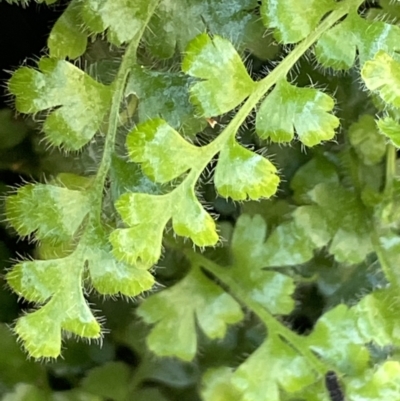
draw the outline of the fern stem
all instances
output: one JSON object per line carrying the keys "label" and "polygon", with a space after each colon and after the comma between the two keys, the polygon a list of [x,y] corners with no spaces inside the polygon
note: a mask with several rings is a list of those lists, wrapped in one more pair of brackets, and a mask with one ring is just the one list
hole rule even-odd
{"label": "fern stem", "polygon": [[386,198],[388,199],[392,197],[393,187],[393,182],[396,172],[396,149],[393,144],[388,144],[387,146],[386,159],[386,165],[385,184],[384,193]]}
{"label": "fern stem", "polygon": [[157,6],[160,1],[155,1],[152,6],[147,15],[147,19],[143,25],[141,30],[129,44],[122,59],[121,64],[113,84],[114,88],[110,111],[109,115],[107,132],[102,160],[95,179],[92,195],[93,202],[96,206],[91,209],[98,219],[101,214],[101,208],[103,200],[103,192],[106,179],[110,168],[115,145],[115,139],[119,124],[119,115],[121,104],[123,100],[126,83],[132,66],[136,64],[137,56],[137,50],[146,27]]}
{"label": "fern stem", "polygon": [[328,365],[322,362],[309,348],[305,341],[304,337],[299,336],[279,321],[268,311],[261,305],[252,299],[246,291],[227,273],[226,268],[223,268],[214,262],[199,254],[187,249],[183,251],[188,258],[195,264],[199,265],[204,268],[218,279],[222,283],[228,287],[231,292],[241,303],[254,312],[265,325],[271,335],[278,335],[282,337],[296,350],[308,360],[318,374],[323,375],[330,369]]}

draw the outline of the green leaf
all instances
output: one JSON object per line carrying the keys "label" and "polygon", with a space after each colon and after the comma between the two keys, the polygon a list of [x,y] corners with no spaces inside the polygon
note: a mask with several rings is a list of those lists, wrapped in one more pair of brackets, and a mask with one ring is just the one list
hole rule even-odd
{"label": "green leaf", "polygon": [[317,247],[310,239],[307,229],[299,226],[293,221],[289,221],[281,224],[273,231],[266,241],[263,256],[264,267],[273,267],[294,265],[304,263],[310,260],[313,256],[313,250]]}
{"label": "green leaf", "polygon": [[239,145],[233,137],[221,151],[219,157],[214,178],[215,187],[220,195],[227,198],[230,197],[234,200],[245,200],[249,199],[256,200],[263,197],[268,198],[275,194],[278,188],[279,180],[276,169],[273,164],[263,157]]}
{"label": "green leaf", "polygon": [[[26,236],[34,233],[37,239],[55,239],[61,241],[65,241],[69,239],[76,233],[84,218],[90,210],[90,203],[88,198],[83,191],[72,190],[51,185],[37,184],[28,184],[18,189],[17,193],[8,197],[6,201],[6,212],[8,220],[21,236]],[[75,217],[72,220],[71,215]]]}
{"label": "green leaf", "polygon": [[263,0],[261,8],[261,14],[264,24],[269,28],[274,28],[274,37],[280,42],[286,44],[299,42],[312,32],[316,28],[323,16],[330,11],[335,9],[336,5],[335,1],[331,0]]}
{"label": "green leaf", "polygon": [[318,321],[312,333],[306,338],[310,348],[331,365],[336,367],[340,371],[344,373],[351,374],[361,373],[368,365],[370,357],[366,344],[369,341],[361,335],[357,328],[355,313],[345,305],[341,304],[336,307],[322,316]]}
{"label": "green leaf", "polygon": [[254,270],[263,268],[264,266],[263,256],[265,248],[265,242],[267,225],[264,219],[259,215],[251,216],[243,213],[238,219],[235,226],[232,238],[231,245],[235,265],[240,266],[250,266]]}
{"label": "green leaf", "polygon": [[43,307],[18,319],[14,330],[23,343],[30,356],[37,358],[55,358],[59,356],[61,351],[61,329],[65,330],[80,336],[95,339],[101,336],[101,327],[92,314],[82,294],[81,279],[83,266],[73,254],[63,259],[19,262],[7,275],[7,281],[16,293],[31,301],[42,303],[49,301]]}
{"label": "green leaf", "polygon": [[146,42],[153,54],[160,58],[168,58],[172,57],[177,46],[179,51],[185,51],[187,44],[200,33],[209,28],[212,33],[229,39],[234,43],[241,44],[244,48],[247,44],[251,45],[254,41],[254,35],[249,34],[253,25],[258,23],[258,17],[252,13],[257,7],[257,0],[183,0],[178,3],[172,3],[168,0],[161,1],[149,24],[149,28],[145,37]]}
{"label": "green leaf", "polygon": [[219,36],[210,37],[205,33],[198,36],[191,41],[186,50],[182,65],[182,70],[189,75],[202,80],[193,85],[190,90],[191,96],[191,100],[198,108],[202,116],[207,117],[213,117],[228,112],[238,105],[251,94],[256,85],[249,75],[239,55],[231,43],[227,40]]}
{"label": "green leaf", "polygon": [[180,191],[175,193],[174,200],[173,217],[173,230],[179,235],[190,238],[197,245],[201,247],[206,246],[214,246],[218,241],[218,236],[214,219],[205,210],[197,199],[193,188],[188,186],[182,185]]}
{"label": "green leaf", "polygon": [[339,179],[336,166],[323,156],[317,155],[308,162],[299,168],[296,172],[290,183],[290,187],[294,192],[293,196],[297,203],[302,204],[311,202],[309,191],[313,189],[318,184],[322,182],[329,184],[330,183],[335,184],[339,183]]}
{"label": "green leaf", "polygon": [[395,401],[400,400],[399,396],[400,388],[400,363],[397,361],[385,361],[382,365],[363,373],[362,377],[358,377],[348,380],[346,384],[346,392],[351,399],[356,399],[362,401],[378,401],[388,399]]}
{"label": "green leaf", "polygon": [[[313,190],[309,192],[311,198],[315,205],[313,206],[305,206],[298,208],[294,215],[296,224],[303,229],[305,233],[310,233],[310,240],[312,240],[316,247],[323,246],[331,237],[332,241],[329,248],[329,252],[334,255],[336,260],[340,262],[355,264],[363,261],[368,253],[372,252],[372,248],[370,236],[370,228],[367,213],[360,201],[356,197],[353,191],[346,189],[338,184],[332,184],[320,183]],[[341,216],[340,220],[337,216]]]}
{"label": "green leaf", "polygon": [[89,268],[91,281],[96,290],[101,294],[106,295],[115,295],[119,294],[131,297],[136,296],[152,288],[155,282],[154,278],[147,270],[147,266],[139,264],[132,265],[117,260],[111,253],[112,249],[111,245],[108,240],[108,236],[106,231],[100,227],[93,227],[85,238],[87,245],[83,253]]}
{"label": "green leaf", "polygon": [[257,401],[263,399],[267,393],[269,401],[280,401],[280,388],[289,393],[294,393],[304,388],[313,383],[316,379],[315,374],[304,357],[298,354],[292,347],[275,336],[270,336],[245,362],[241,364],[232,376],[231,381],[232,386],[240,392],[241,396],[240,400],[247,401]]}
{"label": "green leaf", "polygon": [[195,324],[195,319],[204,333],[211,339],[222,338],[226,335],[227,324],[237,323],[244,317],[239,305],[231,296],[203,275],[196,266],[185,278],[172,287],[150,297],[143,302],[138,309],[138,313],[147,323],[155,324],[147,339],[148,347],[159,356],[175,356],[188,361],[192,360],[197,350],[197,344]]}
{"label": "green leaf", "polygon": [[[271,233],[265,242],[267,225],[260,215],[250,216],[243,214],[237,221],[232,241],[232,247],[235,265],[240,266],[252,266],[252,269],[260,269],[264,267],[275,267],[292,265],[304,263],[312,258],[315,245],[310,241],[309,236],[305,230],[296,226],[293,221],[282,223]],[[291,282],[282,277],[286,291],[290,295],[293,290]],[[287,300],[282,299],[283,303],[287,305]]]}
{"label": "green leaf", "polygon": [[115,401],[125,401],[127,398],[129,390],[129,381],[131,373],[129,367],[125,364],[121,362],[108,362],[103,365],[90,370],[81,383],[81,387],[87,392],[101,397]]}
{"label": "green leaf", "polygon": [[218,236],[214,220],[204,209],[196,197],[194,190],[190,185],[183,184],[178,188],[165,195],[158,196],[142,194],[125,193],[116,203],[116,207],[125,223],[132,228],[116,229],[110,236],[114,254],[117,258],[131,264],[135,264],[139,261],[148,266],[156,263],[161,255],[161,245],[164,227],[172,217],[173,227],[176,234],[190,238],[197,246],[209,246],[217,244]]}
{"label": "green leaf", "polygon": [[125,93],[126,95],[135,94],[139,100],[138,111],[139,117],[139,121],[143,122],[149,119],[160,117],[168,122],[169,125],[187,135],[192,135],[204,129],[206,121],[195,116],[194,108],[189,100],[189,89],[190,79],[181,73],[152,71],[140,66],[134,66],[131,70]]}
{"label": "green leaf", "polygon": [[386,151],[386,144],[385,137],[379,133],[373,116],[369,115],[362,115],[358,121],[350,126],[348,134],[351,145],[355,148],[357,154],[366,165],[374,165],[380,163],[384,158]]}
{"label": "green leaf", "polygon": [[392,144],[398,148],[400,148],[400,126],[399,122],[390,117],[386,117],[377,121],[377,125],[380,132],[388,138],[389,138]]}
{"label": "green leaf", "polygon": [[82,21],[80,14],[81,10],[81,4],[79,0],[72,0],[54,25],[50,33],[47,44],[48,44],[51,58],[65,59],[64,58],[76,59],[85,53],[87,44],[87,35],[81,27]]}
{"label": "green leaf", "polygon": [[43,303],[49,300],[56,291],[62,280],[62,269],[65,269],[69,267],[72,259],[67,257],[61,260],[48,260],[24,261],[17,263],[7,275],[7,282],[17,294],[32,302]]}
{"label": "green leaf", "polygon": [[300,227],[306,235],[307,238],[313,243],[315,248],[320,248],[326,245],[331,240],[334,233],[330,225],[330,221],[326,217],[324,209],[312,205],[299,207],[293,212],[293,214],[297,228],[297,231]]}
{"label": "green leaf", "polygon": [[[252,22],[247,25],[245,41],[244,45],[249,52],[261,60],[272,60],[276,58],[280,50],[280,46],[274,39],[272,35],[266,34],[266,30],[264,25],[261,19],[257,15],[253,15],[254,19],[254,22]],[[239,42],[233,41],[234,44]],[[230,35],[229,38],[233,38]]]}
{"label": "green leaf", "polygon": [[60,173],[55,177],[56,178],[49,183],[61,186],[66,188],[70,190],[79,191],[83,191],[89,189],[93,183],[95,176],[83,176],[72,173]]}
{"label": "green leaf", "polygon": [[248,264],[233,267],[231,274],[240,284],[250,297],[252,299],[274,314],[285,315],[289,314],[294,309],[295,303],[292,297],[295,287],[293,279],[281,273],[256,269],[252,266]]}
{"label": "green leaf", "polygon": [[325,381],[320,379],[314,383],[306,387],[296,394],[299,400],[314,401],[333,401],[331,396],[328,394],[326,386]]}
{"label": "green leaf", "polygon": [[[391,232],[383,234],[379,237],[379,245],[381,246],[385,256],[385,262],[387,266],[395,276],[397,280],[397,284],[400,283],[400,273],[397,268],[398,259],[398,255],[400,251],[400,236],[398,236],[397,232]],[[395,212],[399,213],[398,208],[398,204],[396,201],[395,206]],[[397,188],[395,187],[393,188],[399,191],[398,187],[399,183],[397,181]],[[398,199],[399,193],[395,194],[396,198]],[[393,217],[389,215],[389,218],[392,217],[391,222],[393,221]],[[393,287],[396,283],[392,283]]]}
{"label": "green leaf", "polygon": [[360,64],[362,67],[366,61],[372,59],[379,50],[383,51],[392,52],[396,49],[399,49],[400,37],[400,27],[380,21],[369,21],[364,19],[355,11],[351,11],[346,18],[346,19],[324,33],[316,44],[315,52],[317,59],[324,67],[333,68],[339,70],[343,69],[346,70],[351,68],[354,64],[357,50]]}
{"label": "green leaf", "polygon": [[57,357],[61,350],[61,330],[65,330],[85,338],[100,338],[100,326],[92,314],[82,294],[82,277],[84,265],[89,269],[91,283],[99,293],[106,295],[115,295],[120,294],[130,297],[135,296],[151,288],[154,283],[154,278],[143,265],[131,265],[115,260],[111,253],[111,247],[107,239],[107,232],[100,226],[93,226],[91,230],[86,232],[75,251],[64,258],[47,260],[31,261],[23,261],[17,264],[7,275],[8,283],[18,295],[23,297],[29,301],[41,304],[45,304],[42,308],[19,319],[15,328],[16,333],[24,341],[24,346],[32,357],[36,358],[45,357]]}
{"label": "green leaf", "polygon": [[226,367],[220,367],[216,368],[212,368],[207,370],[202,379],[202,389],[201,394],[203,399],[207,401],[224,401],[239,400],[241,395],[239,391],[236,387],[232,386],[231,382],[233,374],[233,369]]}
{"label": "green leaf", "polygon": [[[397,334],[400,329],[400,325],[396,316],[396,312],[400,306],[400,303],[397,297],[396,289],[393,287],[374,291],[366,296],[356,305],[352,308],[357,318],[356,322],[358,330],[365,339],[371,339],[374,343],[381,347],[389,345],[399,346],[400,342]],[[396,251],[398,251],[399,245],[397,242]]]}
{"label": "green leaf", "polygon": [[368,89],[372,91],[376,91],[384,102],[395,107],[400,107],[400,62],[394,59],[384,51],[380,49],[372,60],[366,62],[362,68],[361,75]]}
{"label": "green leaf", "polygon": [[261,138],[266,138],[270,137],[272,141],[279,142],[290,142],[294,137],[294,127],[300,141],[307,146],[313,146],[318,144],[325,140],[329,140],[333,138],[335,134],[335,129],[339,126],[339,122],[338,118],[329,113],[334,108],[334,100],[329,96],[318,90],[311,88],[299,88],[290,84],[285,80],[280,80],[272,91],[262,103],[258,111],[256,121],[256,131]]}
{"label": "green leaf", "polygon": [[110,104],[112,92],[109,88],[97,82],[74,65],[63,60],[42,58],[39,63],[39,68],[41,72],[28,67],[22,67],[15,72],[9,82],[9,91],[16,96],[16,107],[19,112],[26,113],[35,113],[49,109],[55,108],[45,120],[43,129],[49,142],[56,146],[62,146],[73,151],[79,149],[92,139],[100,127]]}
{"label": "green leaf", "polygon": [[[268,255],[269,249],[268,240],[265,244],[266,228],[266,223],[259,214],[252,217],[242,214],[236,224],[232,239],[233,266],[226,274],[231,275],[241,286],[245,290],[252,300],[259,303],[273,314],[288,314],[294,309],[294,301],[292,297],[295,287],[293,279],[288,276],[277,272],[262,270],[263,267],[268,266]],[[285,244],[290,252],[290,244],[288,245],[286,240]]]}
{"label": "green leaf", "polygon": [[170,181],[188,171],[193,165],[193,161],[197,158],[201,151],[201,149],[191,144],[182,138],[177,131],[176,131],[162,119],[153,119],[138,125],[128,134],[126,142],[129,156],[134,162],[141,163],[144,173],[157,182],[164,183]]}
{"label": "green leaf", "polygon": [[90,30],[95,33],[101,33],[106,30],[108,39],[111,43],[118,45],[134,40],[140,39],[148,20],[151,16],[158,0],[151,0],[144,2],[135,2],[123,0],[84,0],[81,11],[83,20]]}
{"label": "green leaf", "polygon": [[[117,210],[126,224],[132,228],[117,229],[110,234],[110,241],[113,246],[113,252],[116,257],[121,260],[134,265],[139,261],[147,265],[151,265],[157,262],[161,255],[161,244],[164,227],[171,217],[171,211],[170,196],[166,195],[162,196],[155,196],[144,194],[125,193],[115,204]],[[147,212],[151,209],[151,213]]]}

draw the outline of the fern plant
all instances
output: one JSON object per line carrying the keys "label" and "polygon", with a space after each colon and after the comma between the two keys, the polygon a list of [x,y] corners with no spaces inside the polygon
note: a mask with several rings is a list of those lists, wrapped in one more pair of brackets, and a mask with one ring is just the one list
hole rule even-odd
{"label": "fern plant", "polygon": [[[154,355],[190,361],[197,358],[200,338],[223,339],[232,327],[254,315],[267,331],[257,348],[240,363],[232,361],[203,370],[199,393],[204,401],[315,400],[343,399],[333,393],[345,394],[348,400],[399,400],[400,376],[398,318],[400,277],[397,264],[399,249],[399,182],[395,148],[400,147],[400,57],[399,2],[380,0],[378,9],[361,0],[288,0],[202,1],[173,3],[169,1],[71,0],[51,31],[48,41],[48,54],[40,59],[36,68],[24,66],[16,70],[7,84],[18,112],[32,115],[41,122],[44,139],[50,147],[93,155],[92,168],[81,175],[68,172],[17,188],[6,200],[6,219],[19,235],[37,240],[36,259],[20,259],[5,277],[14,293],[37,306],[20,317],[13,328],[31,358],[57,358],[61,352],[63,338],[73,335],[88,340],[100,340],[108,324],[89,306],[88,295],[92,290],[105,297],[144,297],[136,313],[150,328],[146,338],[147,347]],[[307,336],[295,332],[285,317],[295,310],[294,290],[309,280],[324,288],[322,260],[333,265],[343,277],[357,270],[363,277],[354,297],[333,300]],[[347,79],[351,90],[365,90],[373,101],[362,105],[346,104],[346,87],[330,90],[329,81],[301,83],[302,62],[311,64],[317,76]],[[204,200],[206,184],[243,211],[233,224],[217,219]],[[163,290],[157,284],[158,267],[170,251],[182,255],[188,264],[178,280]],[[275,143],[283,156],[299,143],[308,158],[290,177],[289,183],[268,150]],[[274,61],[261,77],[254,77],[246,67],[245,54]],[[248,146],[248,137],[261,151]],[[378,266],[372,276],[368,271],[371,265]],[[360,112],[342,109],[343,104]]]}

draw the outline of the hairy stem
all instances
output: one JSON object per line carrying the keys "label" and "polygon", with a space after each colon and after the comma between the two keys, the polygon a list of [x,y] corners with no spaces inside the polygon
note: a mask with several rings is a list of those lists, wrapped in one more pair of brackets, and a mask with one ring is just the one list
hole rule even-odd
{"label": "hairy stem", "polygon": [[194,263],[203,267],[218,279],[222,283],[228,287],[230,291],[241,303],[254,312],[265,325],[269,332],[282,337],[295,349],[308,360],[316,372],[323,376],[329,370],[329,366],[323,363],[309,348],[305,341],[305,338],[298,335],[292,331],[279,321],[268,311],[262,306],[251,298],[247,292],[226,272],[226,268],[222,267],[198,253],[188,249],[183,251],[188,258]]}
{"label": "hairy stem", "polygon": [[133,65],[136,64],[137,56],[137,50],[142,36],[143,36],[145,29],[159,2],[155,1],[148,13],[147,18],[141,29],[127,47],[116,77],[112,85],[114,89],[108,121],[108,126],[102,161],[97,173],[92,194],[92,198],[95,205],[92,210],[96,212],[96,217],[100,218],[103,198],[103,192],[105,183],[111,164],[112,156],[114,152],[116,134],[118,129],[120,116],[119,114],[124,95],[125,88],[128,76]]}

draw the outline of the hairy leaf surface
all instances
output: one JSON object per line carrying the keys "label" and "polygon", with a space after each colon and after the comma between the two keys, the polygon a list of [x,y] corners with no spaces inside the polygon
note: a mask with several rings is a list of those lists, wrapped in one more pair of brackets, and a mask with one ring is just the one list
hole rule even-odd
{"label": "hairy leaf surface", "polygon": [[138,125],[128,134],[127,141],[127,147],[129,156],[134,162],[141,163],[143,170],[148,176],[157,182],[164,183],[176,178],[189,170],[192,166],[194,161],[201,153],[201,149],[191,144],[184,139],[166,122],[161,119],[153,119]]}
{"label": "hairy leaf surface", "polygon": [[[171,217],[171,195],[157,196],[144,194],[124,193],[116,203],[116,207],[124,222],[132,228],[117,229],[110,234],[110,241],[113,246],[113,252],[117,258],[128,263],[136,264],[139,260],[146,264],[151,265],[157,262],[161,255],[161,244],[164,227]],[[147,212],[151,209],[151,213]]]}
{"label": "hairy leaf surface", "polygon": [[329,96],[318,90],[311,88],[299,88],[290,84],[285,80],[280,80],[272,91],[262,103],[258,111],[256,121],[256,131],[261,138],[270,138],[275,142],[290,142],[294,137],[294,128],[300,141],[307,146],[314,146],[325,140],[332,139],[335,134],[335,130],[339,125],[339,119],[330,113],[334,106],[334,100]]}
{"label": "hairy leaf surface", "polygon": [[214,246],[218,241],[218,235],[216,231],[216,225],[214,220],[197,199],[194,189],[190,186],[182,185],[179,191],[174,194],[173,206],[172,210],[173,228],[178,235],[191,238],[194,243],[199,246]]}
{"label": "hairy leaf surface", "polygon": [[215,173],[214,180],[215,186],[219,194],[227,198],[230,197],[234,200],[240,200],[268,198],[275,194],[278,188],[279,180],[275,166],[265,158],[239,145],[233,137],[220,153]]}
{"label": "hairy leaf surface", "polygon": [[[20,235],[25,236],[30,235],[34,233],[37,239],[53,239],[63,241],[69,240],[74,235],[90,209],[90,203],[88,198],[84,192],[51,185],[37,184],[28,184],[18,189],[17,193],[8,197],[6,203],[7,218]],[[71,214],[75,217],[71,220]]]}
{"label": "hairy leaf surface", "polygon": [[400,107],[400,62],[392,57],[384,51],[380,50],[373,59],[365,63],[361,72],[361,75],[368,89],[372,91],[376,91],[384,102],[395,107]]}
{"label": "hairy leaf surface", "polygon": [[182,65],[182,70],[189,75],[202,80],[193,85],[190,90],[191,94],[191,100],[198,108],[202,116],[207,117],[213,117],[228,112],[242,102],[245,98],[251,94],[256,84],[253,81],[249,75],[239,55],[231,43],[227,40],[219,36],[211,37],[205,33],[194,38],[187,47]]}
{"label": "hairy leaf surface", "polygon": [[91,281],[96,290],[101,294],[106,295],[117,295],[119,294],[131,297],[138,295],[145,291],[151,289],[155,282],[154,278],[147,270],[148,267],[141,264],[129,264],[115,259],[111,252],[111,245],[108,241],[108,236],[106,231],[100,227],[94,227],[85,238],[88,244],[84,251],[84,256],[87,262],[90,274]]}
{"label": "hairy leaf surface", "polygon": [[100,326],[90,310],[82,294],[81,279],[83,264],[79,264],[79,260],[73,254],[63,259],[40,261],[28,261],[17,264],[7,276],[8,283],[16,293],[23,296],[30,301],[41,303],[48,301],[43,307],[18,319],[14,330],[23,341],[24,346],[28,351],[30,355],[36,358],[47,357],[57,358],[61,351],[61,330],[65,330],[80,336],[90,338],[99,338],[101,333]]}
{"label": "hairy leaf surface", "polygon": [[[174,231],[179,235],[191,238],[194,243],[199,246],[207,246],[214,245],[218,240],[215,223],[211,216],[206,212],[196,197],[193,188],[181,184],[180,188],[168,194],[158,196],[143,194],[126,193],[116,202],[116,208],[125,222],[130,228],[117,229],[110,235],[110,240],[113,245],[113,251],[117,258],[135,265],[139,260],[148,265],[156,263],[161,255],[161,244],[164,227],[172,217]],[[149,209],[153,212],[148,213]]]}
{"label": "hairy leaf surface", "polygon": [[112,93],[111,89],[97,82],[74,65],[65,61],[46,58],[42,58],[39,63],[40,71],[27,67],[22,67],[15,72],[9,82],[9,91],[16,96],[16,107],[18,111],[25,113],[33,113],[53,109],[45,120],[43,129],[49,142],[56,146],[63,146],[70,150],[77,150],[89,142],[99,129],[110,104]]}

